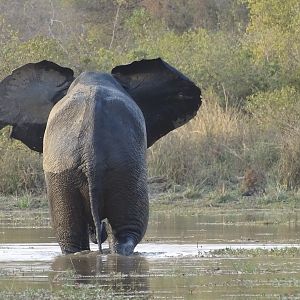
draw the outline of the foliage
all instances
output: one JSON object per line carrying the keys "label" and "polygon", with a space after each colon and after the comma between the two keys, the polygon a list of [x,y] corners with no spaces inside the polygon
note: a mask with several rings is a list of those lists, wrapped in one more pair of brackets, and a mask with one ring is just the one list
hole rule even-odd
{"label": "foliage", "polygon": [[151,21],[151,17],[144,10],[135,12],[127,24],[134,36],[135,45],[134,49],[130,52],[131,59],[151,58],[160,56],[177,67],[184,73],[197,82],[204,90],[213,87],[218,94],[223,106],[227,104],[234,106],[243,106],[245,98],[252,93],[261,83],[259,74],[261,70],[256,66],[253,65],[249,51],[242,46],[242,40],[238,37],[233,37],[223,32],[209,33],[206,29],[199,28],[179,34],[167,28],[165,23],[156,21]]}
{"label": "foliage", "polygon": [[259,122],[263,124],[270,123],[274,126],[283,127],[289,126],[298,122],[300,115],[300,94],[294,87],[286,86],[279,90],[260,92],[256,94],[251,95],[248,99],[247,109]]}
{"label": "foliage", "polygon": [[249,42],[248,46],[251,50],[254,56],[255,62],[259,64],[269,64],[275,66],[281,70],[280,73],[285,74],[280,78],[281,84],[288,84],[299,85],[300,55],[299,31],[300,19],[300,2],[296,0],[289,0],[285,1],[275,0],[266,1],[260,0],[248,0],[248,6],[250,10],[250,23],[248,27],[249,38]]}
{"label": "foliage", "polygon": [[[80,1],[76,0],[28,1],[0,0],[0,62],[0,80],[8,75],[12,69],[29,62],[47,59],[74,69],[77,74],[85,70],[99,70],[109,72],[114,66],[145,58],[161,57],[184,73],[200,86],[205,97],[204,103],[197,117],[189,124],[168,135],[149,150],[149,175],[165,175],[178,184],[192,185],[204,190],[221,189],[224,196],[229,189],[241,191],[245,186],[256,191],[263,181],[250,181],[248,174],[261,174],[268,187],[282,185],[289,188],[298,188],[300,184],[300,157],[299,132],[300,42],[299,37],[300,5],[298,0],[287,0],[283,2],[278,0],[227,0],[223,1],[193,0],[158,0],[113,0],[97,0]],[[40,157],[32,153],[19,143],[7,141],[7,131],[3,130],[0,140],[1,166],[0,194],[44,191]],[[228,201],[222,196],[220,201]]]}
{"label": "foliage", "polygon": [[42,60],[46,58],[58,62],[62,62],[65,54],[56,40],[38,36],[26,42],[22,42],[16,33],[12,33],[6,40],[7,42],[2,44],[2,50],[0,54],[0,60],[5,62],[5,64],[1,70],[0,73],[1,78],[10,73],[12,69],[14,69],[23,64]]}
{"label": "foliage", "polygon": [[178,32],[183,32],[193,28],[201,27],[213,31],[222,30],[230,32],[238,32],[246,27],[248,19],[247,8],[238,0],[218,1],[214,0],[145,0],[142,5],[153,15],[160,18],[163,18],[169,28],[175,29]]}

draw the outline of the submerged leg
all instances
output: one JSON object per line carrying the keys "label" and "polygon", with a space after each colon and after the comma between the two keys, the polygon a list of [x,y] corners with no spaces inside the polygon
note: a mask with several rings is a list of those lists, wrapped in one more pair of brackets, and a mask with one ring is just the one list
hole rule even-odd
{"label": "submerged leg", "polygon": [[117,253],[123,255],[131,255],[133,252],[136,245],[140,242],[144,235],[147,228],[149,211],[148,196],[146,174],[141,168],[143,167],[141,164],[131,169],[126,169],[123,174],[119,169],[117,174],[109,177],[113,179],[112,185],[109,183],[105,186],[114,186],[114,190],[109,190],[105,199],[105,212],[106,210],[108,220],[112,228],[113,234],[115,239],[114,248]]}
{"label": "submerged leg", "polygon": [[75,187],[70,175],[66,170],[65,172],[57,174],[49,173],[45,172],[47,187],[47,191],[48,197],[53,228],[58,242],[64,254],[73,253],[89,249],[88,223],[85,215],[84,200],[79,190]]}
{"label": "submerged leg", "polygon": [[116,238],[116,242],[114,246],[114,249],[116,253],[127,256],[133,254],[135,248],[138,243],[136,239],[133,237],[131,237],[127,234],[129,233],[125,233],[124,237],[120,237]]}

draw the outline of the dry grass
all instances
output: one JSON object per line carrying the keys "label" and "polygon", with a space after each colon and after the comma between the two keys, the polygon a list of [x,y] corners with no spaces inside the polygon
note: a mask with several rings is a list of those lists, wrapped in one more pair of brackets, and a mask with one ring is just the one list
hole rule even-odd
{"label": "dry grass", "polygon": [[151,176],[158,175],[164,175],[175,182],[181,184],[195,185],[204,189],[211,188],[224,190],[243,186],[243,181],[249,169],[253,170],[258,174],[262,174],[261,178],[271,177],[274,175],[273,169],[278,160],[279,148],[276,141],[277,135],[269,129],[263,130],[257,126],[253,120],[244,114],[234,109],[230,108],[224,109],[218,104],[218,100],[212,92],[205,95],[204,102],[196,118],[186,125],[171,133],[155,145],[150,149],[148,158],[149,164],[149,173]]}
{"label": "dry grass", "polygon": [[[293,126],[286,125],[284,131],[273,124],[263,125],[254,118],[250,117],[239,111],[232,108],[223,108],[218,104],[219,100],[213,93],[208,91],[202,106],[196,118],[184,126],[172,132],[151,147],[148,152],[148,158],[149,176],[163,176],[177,184],[192,187],[196,187],[202,191],[213,191],[225,196],[227,191],[237,190],[246,195],[251,195],[257,193],[272,193],[272,189],[292,188],[297,189],[300,185],[300,128],[294,121]],[[40,155],[29,150],[19,142],[13,142],[8,139],[8,129],[0,131],[0,194],[5,195],[41,194],[45,192],[44,178]]]}
{"label": "dry grass", "polygon": [[40,194],[45,192],[44,177],[42,167],[41,156],[38,154],[31,151],[19,142],[8,140],[8,129],[6,129],[1,131],[2,134],[0,138],[0,171],[1,175],[0,180],[0,194],[5,195],[11,194],[15,195],[30,194]]}
{"label": "dry grass", "polygon": [[281,183],[285,186],[290,189],[296,189],[300,187],[300,126],[287,126],[281,141],[281,154],[279,164],[279,179]]}

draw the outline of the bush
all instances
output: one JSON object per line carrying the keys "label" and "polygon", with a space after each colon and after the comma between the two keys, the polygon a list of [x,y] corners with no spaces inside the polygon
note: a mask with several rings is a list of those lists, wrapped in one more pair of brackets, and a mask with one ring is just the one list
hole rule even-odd
{"label": "bush", "polygon": [[299,120],[300,116],[300,93],[293,87],[287,86],[279,90],[258,93],[250,97],[247,108],[259,125],[260,128],[269,128],[276,132],[277,137],[278,155],[278,182],[288,188],[300,188],[300,144],[299,140],[300,134]]}
{"label": "bush", "polygon": [[264,126],[268,125],[275,128],[282,129],[293,124],[297,124],[300,116],[300,94],[294,87],[286,86],[286,87],[276,90],[264,92],[260,92],[249,97],[248,102],[246,109],[258,122]]}
{"label": "bush", "polygon": [[279,164],[279,181],[285,186],[290,189],[296,189],[300,187],[300,127],[299,125],[295,127],[292,127],[287,130],[282,138],[281,147],[281,152]]}

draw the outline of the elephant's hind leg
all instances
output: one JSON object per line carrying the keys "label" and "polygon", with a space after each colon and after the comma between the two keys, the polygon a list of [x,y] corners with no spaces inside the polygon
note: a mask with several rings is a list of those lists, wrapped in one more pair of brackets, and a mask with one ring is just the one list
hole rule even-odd
{"label": "elephant's hind leg", "polygon": [[73,253],[85,250],[89,250],[89,246],[88,223],[85,214],[84,200],[79,190],[72,179],[71,172],[65,171],[63,173],[55,174],[45,172],[47,186],[47,190],[52,221],[52,223],[56,236],[58,242],[64,254]]}
{"label": "elephant's hind leg", "polygon": [[131,168],[127,168],[123,173],[121,169],[117,174],[113,174],[111,182],[108,182],[108,186],[113,186],[115,190],[110,190],[107,195],[105,208],[109,222],[111,226],[115,240],[115,250],[118,254],[127,255],[131,255],[133,252],[136,245],[140,242],[144,235],[147,227],[149,210],[146,171],[142,164],[138,165]]}

